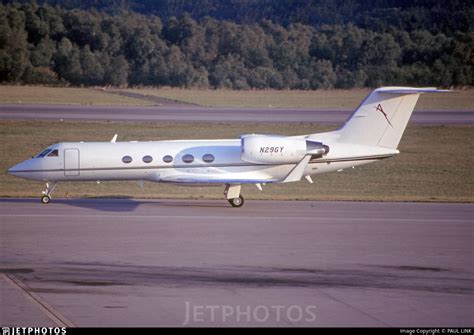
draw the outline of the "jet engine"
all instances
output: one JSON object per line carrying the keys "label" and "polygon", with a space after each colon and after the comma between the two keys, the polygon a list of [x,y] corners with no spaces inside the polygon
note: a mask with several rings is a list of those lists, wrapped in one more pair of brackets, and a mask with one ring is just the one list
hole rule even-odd
{"label": "jet engine", "polygon": [[306,155],[313,155],[321,157],[329,152],[329,147],[319,142],[303,139],[305,138],[295,138],[272,135],[259,135],[254,134],[250,135],[241,135],[241,159],[244,161],[257,164],[274,164],[297,163]]}

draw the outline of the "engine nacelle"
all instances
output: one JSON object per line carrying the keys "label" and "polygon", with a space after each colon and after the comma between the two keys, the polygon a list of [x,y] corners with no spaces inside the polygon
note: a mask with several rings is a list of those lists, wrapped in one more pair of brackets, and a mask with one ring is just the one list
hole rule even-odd
{"label": "engine nacelle", "polygon": [[328,147],[319,142],[306,140],[307,139],[267,135],[241,135],[241,159],[247,162],[259,164],[275,164],[296,163],[300,161],[304,156],[309,154],[314,155],[321,156],[325,154],[329,151]]}

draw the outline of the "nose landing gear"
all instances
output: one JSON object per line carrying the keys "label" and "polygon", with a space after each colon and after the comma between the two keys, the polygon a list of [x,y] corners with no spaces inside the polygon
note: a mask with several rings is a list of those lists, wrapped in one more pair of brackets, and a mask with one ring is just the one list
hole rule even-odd
{"label": "nose landing gear", "polygon": [[41,203],[46,204],[50,203],[51,199],[51,194],[55,188],[57,184],[56,182],[51,182],[53,183],[46,182],[46,188],[43,192],[42,191],[43,195],[41,198]]}
{"label": "nose landing gear", "polygon": [[50,202],[51,198],[49,195],[43,195],[41,198],[41,203],[46,204],[48,204]]}

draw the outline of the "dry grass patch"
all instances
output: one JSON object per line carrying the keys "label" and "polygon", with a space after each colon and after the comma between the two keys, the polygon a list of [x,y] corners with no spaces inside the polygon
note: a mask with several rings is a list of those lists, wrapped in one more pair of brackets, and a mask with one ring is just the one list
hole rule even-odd
{"label": "dry grass patch", "polygon": [[15,104],[66,104],[95,105],[151,105],[151,102],[144,100],[125,97],[110,93],[104,90],[84,88],[64,88],[52,87],[30,86],[0,86],[0,103],[4,104],[8,103]]}

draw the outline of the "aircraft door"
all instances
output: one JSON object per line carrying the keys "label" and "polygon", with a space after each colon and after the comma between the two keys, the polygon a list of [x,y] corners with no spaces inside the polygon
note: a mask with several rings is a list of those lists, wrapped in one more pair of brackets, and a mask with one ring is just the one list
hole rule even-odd
{"label": "aircraft door", "polygon": [[64,172],[65,176],[79,176],[80,172],[79,167],[80,169],[80,156],[79,149],[71,148],[64,150]]}

